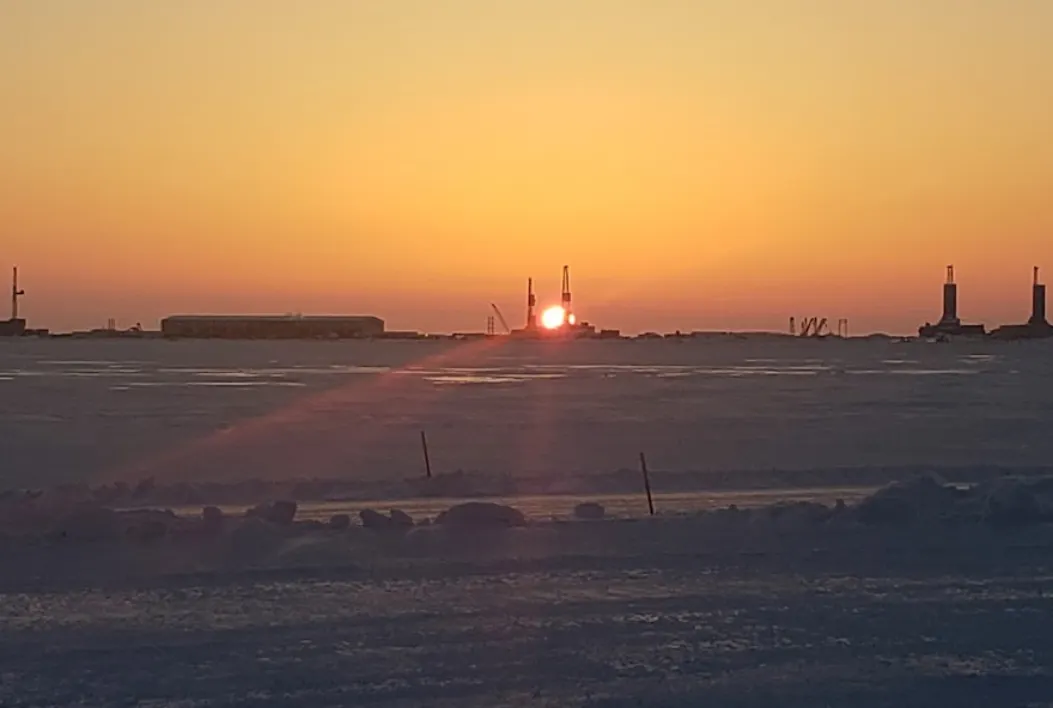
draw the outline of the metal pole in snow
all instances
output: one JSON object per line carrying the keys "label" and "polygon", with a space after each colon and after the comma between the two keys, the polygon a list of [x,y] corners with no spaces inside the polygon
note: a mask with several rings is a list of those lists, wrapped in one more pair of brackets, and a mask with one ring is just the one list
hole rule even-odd
{"label": "metal pole in snow", "polygon": [[421,430],[420,435],[426,472],[426,476],[429,480],[432,476],[427,440],[425,431]]}
{"label": "metal pole in snow", "polygon": [[655,512],[649,479],[649,475],[645,456],[642,451],[640,454],[640,460],[645,490],[647,498],[650,516],[654,516]]}

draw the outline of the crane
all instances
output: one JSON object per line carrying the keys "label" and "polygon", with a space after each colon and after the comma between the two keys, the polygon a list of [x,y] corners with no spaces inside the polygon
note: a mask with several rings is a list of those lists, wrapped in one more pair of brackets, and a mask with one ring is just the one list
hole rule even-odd
{"label": "crane", "polygon": [[506,335],[511,333],[511,329],[496,303],[491,303],[491,306],[500,323],[505,331]]}
{"label": "crane", "polygon": [[570,285],[569,265],[563,265],[561,296],[561,305],[564,311],[564,315],[567,321],[573,324],[572,307]]}

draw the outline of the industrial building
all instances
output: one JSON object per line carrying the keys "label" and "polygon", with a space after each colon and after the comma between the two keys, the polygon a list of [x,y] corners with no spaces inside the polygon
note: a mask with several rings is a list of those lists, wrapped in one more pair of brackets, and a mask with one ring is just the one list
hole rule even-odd
{"label": "industrial building", "polygon": [[163,336],[170,338],[272,339],[331,339],[364,338],[384,335],[384,320],[373,316],[310,316],[294,315],[272,316],[234,315],[179,315],[166,318],[160,323]]}
{"label": "industrial building", "polygon": [[919,328],[919,336],[928,338],[946,336],[982,336],[986,334],[983,324],[963,324],[958,316],[957,299],[957,285],[955,281],[953,265],[948,265],[947,270],[947,278],[943,290],[943,312],[939,321],[935,324],[927,323]]}

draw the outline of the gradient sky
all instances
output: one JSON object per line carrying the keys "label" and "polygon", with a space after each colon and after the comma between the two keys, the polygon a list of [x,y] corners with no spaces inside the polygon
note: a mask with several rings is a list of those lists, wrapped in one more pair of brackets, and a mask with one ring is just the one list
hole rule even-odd
{"label": "gradient sky", "polygon": [[21,265],[30,325],[57,328],[101,326],[110,317],[151,326],[171,312],[374,313],[394,328],[482,330],[491,300],[519,323],[526,276],[535,276],[543,304],[558,300],[560,266],[570,263],[578,313],[599,325],[626,329],[783,328],[789,315],[849,316],[855,329],[905,332],[937,316],[944,265],[957,266],[963,319],[994,323],[1027,319],[1031,266],[1045,266],[1053,280],[1053,2],[1045,0],[525,0],[0,0],[0,268]]}

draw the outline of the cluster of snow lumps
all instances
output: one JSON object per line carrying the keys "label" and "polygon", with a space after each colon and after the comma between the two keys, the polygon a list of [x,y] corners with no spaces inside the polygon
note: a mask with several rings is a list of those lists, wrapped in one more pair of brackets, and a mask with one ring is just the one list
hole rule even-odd
{"label": "cluster of snow lumps", "polygon": [[907,481],[890,483],[864,499],[857,506],[856,513],[859,520],[866,524],[891,524],[917,521],[956,518],[960,516],[960,505],[968,495],[968,491],[951,486],[937,475],[929,473],[917,476]]}
{"label": "cluster of snow lumps", "polygon": [[61,510],[55,510],[48,528],[42,535],[49,540],[59,542],[86,542],[128,540],[141,543],[155,542],[173,536],[197,535],[207,531],[205,524],[198,520],[180,517],[170,510],[158,510],[148,509],[129,511],[117,511],[105,507],[90,505],[77,505]]}
{"label": "cluster of snow lumps", "polygon": [[977,490],[979,496],[980,516],[987,523],[997,526],[1024,526],[1053,521],[1053,476],[1031,480],[1007,479],[988,484]]}
{"label": "cluster of snow lumps", "polygon": [[245,513],[245,517],[258,518],[276,525],[290,525],[294,522],[298,507],[295,501],[281,500],[260,504],[250,508]]}
{"label": "cluster of snow lumps", "polygon": [[1029,479],[1008,477],[968,487],[949,485],[937,475],[927,474],[908,481],[890,484],[863,499],[855,509],[858,520],[864,524],[877,525],[926,522],[982,523],[995,527],[1026,526],[1053,522],[1053,478],[1047,477]]}
{"label": "cluster of snow lumps", "polygon": [[412,517],[403,511],[396,509],[391,510],[387,515],[372,509],[364,509],[359,514],[363,527],[367,529],[378,530],[405,530],[414,527],[414,521]]}
{"label": "cluster of snow lumps", "polygon": [[522,512],[513,507],[490,502],[469,502],[456,505],[443,512],[436,518],[435,523],[445,528],[461,529],[508,528],[526,526],[526,519]]}

